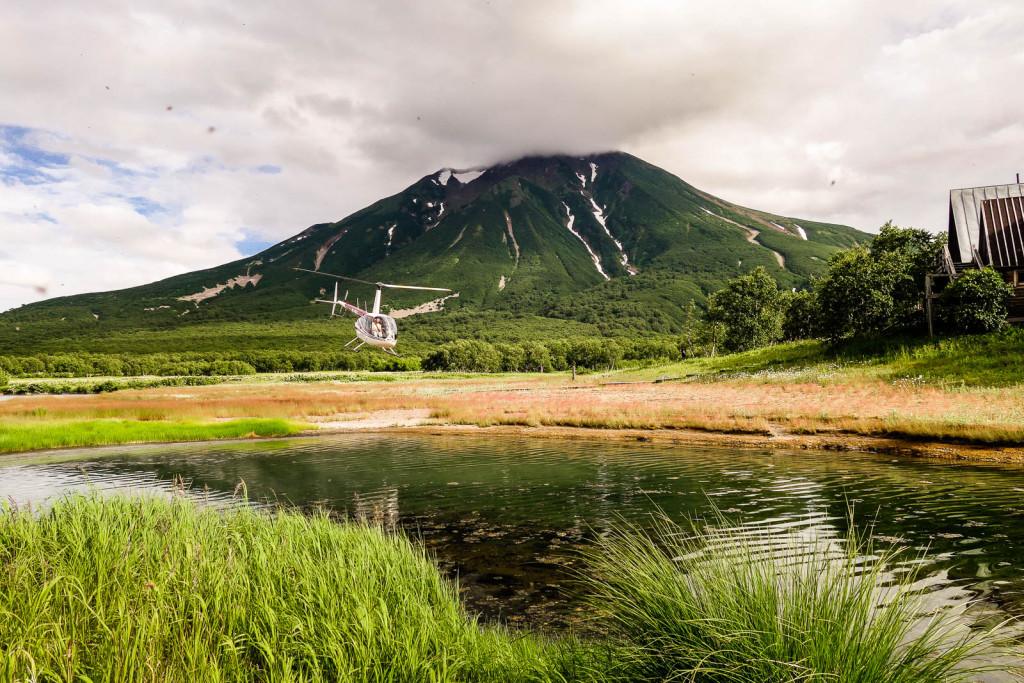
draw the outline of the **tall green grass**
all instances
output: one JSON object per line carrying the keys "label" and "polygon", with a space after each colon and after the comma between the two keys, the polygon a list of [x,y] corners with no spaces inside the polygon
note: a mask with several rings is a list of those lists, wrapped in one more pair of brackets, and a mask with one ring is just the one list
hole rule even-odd
{"label": "tall green grass", "polygon": [[806,540],[766,538],[747,529],[712,528],[693,536],[666,522],[652,533],[626,528],[598,541],[585,582],[605,642],[554,641],[529,633],[482,626],[462,608],[456,587],[442,577],[422,547],[399,534],[368,525],[338,522],[322,513],[269,512],[242,505],[216,509],[184,497],[101,496],[95,493],[61,498],[41,510],[0,506],[0,681],[244,681],[363,681],[405,683],[455,681],[650,681],[739,682],[848,681],[871,683],[947,681],[970,677],[982,669],[966,660],[997,647],[998,630],[970,629],[946,610],[922,619],[920,596],[885,573],[893,558],[885,553],[865,564],[861,545],[824,545],[808,554]]}
{"label": "tall green grass", "polygon": [[42,513],[8,508],[0,515],[0,680],[167,681],[469,681],[564,680],[577,677],[561,671],[562,651],[538,639],[480,627],[463,612],[455,586],[443,579],[424,551],[401,535],[362,525],[339,524],[322,514],[308,516],[287,512],[268,514],[244,506],[222,510],[198,506],[186,498],[116,497],[105,499],[96,494],[59,499]]}
{"label": "tall green grass", "polygon": [[781,537],[764,529],[726,526],[720,518],[712,525],[691,533],[665,520],[652,533],[628,526],[602,539],[589,557],[595,573],[586,579],[590,600],[608,634],[621,642],[621,680],[662,681],[768,682],[819,681],[914,683],[967,680],[998,665],[980,665],[981,658],[996,656],[1003,626],[974,629],[958,610],[936,609],[921,591],[910,589],[911,576],[898,581],[889,573],[895,558],[892,551],[877,553],[854,537],[844,543],[812,541],[795,533]]}
{"label": "tall green grass", "polygon": [[195,441],[260,436],[285,436],[303,431],[304,425],[281,419],[258,419],[252,418],[209,423],[182,421],[99,419],[34,422],[9,422],[0,424],[0,453],[55,448],[150,442]]}

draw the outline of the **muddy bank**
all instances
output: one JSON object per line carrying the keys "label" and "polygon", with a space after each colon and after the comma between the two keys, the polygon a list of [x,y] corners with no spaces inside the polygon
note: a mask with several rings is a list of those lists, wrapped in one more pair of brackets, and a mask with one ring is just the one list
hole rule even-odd
{"label": "muddy bank", "polygon": [[324,421],[319,429],[307,431],[306,436],[369,430],[451,436],[457,435],[543,438],[556,439],[674,444],[692,446],[722,446],[743,448],[864,452],[965,461],[1024,462],[1024,448],[985,446],[834,432],[811,434],[794,434],[773,426],[771,434],[722,432],[687,429],[611,429],[552,426],[499,425],[482,427],[474,425],[448,424],[429,417],[429,410],[388,410],[352,415],[353,419]]}

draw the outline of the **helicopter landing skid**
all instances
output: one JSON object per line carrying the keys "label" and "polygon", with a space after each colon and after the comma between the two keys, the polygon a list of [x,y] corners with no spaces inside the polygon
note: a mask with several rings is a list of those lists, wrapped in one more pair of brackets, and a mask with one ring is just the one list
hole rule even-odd
{"label": "helicopter landing skid", "polygon": [[393,349],[385,347],[381,347],[381,350],[388,353],[393,356],[401,358],[402,356],[393,350]]}
{"label": "helicopter landing skid", "polygon": [[[362,342],[354,347],[349,350],[356,352],[366,343]],[[360,338],[356,337],[345,344],[342,348],[349,348],[349,345],[358,340]]]}

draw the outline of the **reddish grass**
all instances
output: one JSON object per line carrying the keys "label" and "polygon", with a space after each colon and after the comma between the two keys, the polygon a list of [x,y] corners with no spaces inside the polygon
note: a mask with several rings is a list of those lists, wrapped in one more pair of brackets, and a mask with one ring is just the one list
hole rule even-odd
{"label": "reddish grass", "polygon": [[873,380],[839,385],[765,383],[750,379],[713,382],[611,385],[574,384],[563,377],[496,378],[323,384],[252,384],[153,389],[71,397],[25,396],[0,403],[0,418],[23,420],[113,418],[143,420],[219,419],[248,417],[316,420],[387,409],[428,409],[438,419],[461,424],[553,425],[598,428],[686,428],[727,432],[764,433],[774,429],[799,433],[844,432],[958,439],[988,443],[1024,443],[1024,396],[1018,390],[950,391],[932,387],[907,388]]}

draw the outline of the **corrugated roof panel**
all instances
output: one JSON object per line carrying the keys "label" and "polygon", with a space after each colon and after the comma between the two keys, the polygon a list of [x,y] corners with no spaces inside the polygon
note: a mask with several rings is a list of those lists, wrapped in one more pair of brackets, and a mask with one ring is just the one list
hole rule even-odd
{"label": "corrugated roof panel", "polygon": [[[949,227],[950,243],[956,247],[952,257],[959,263],[967,263],[972,261],[972,250],[976,250],[986,265],[990,262],[994,264],[1024,265],[1024,223],[1014,217],[1018,205],[1009,200],[1016,198],[1024,198],[1024,183],[959,189],[950,191],[950,223]],[[983,219],[983,207],[987,201],[997,201],[1002,203],[991,205],[992,214]],[[1018,209],[1024,212],[1024,205],[1020,205]]]}
{"label": "corrugated roof panel", "polygon": [[1020,203],[1020,197],[1008,197],[984,200],[982,204],[982,242],[988,246],[988,253],[982,253],[982,259],[994,266],[1003,268],[1024,267],[1024,219],[1017,207]]}

